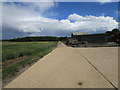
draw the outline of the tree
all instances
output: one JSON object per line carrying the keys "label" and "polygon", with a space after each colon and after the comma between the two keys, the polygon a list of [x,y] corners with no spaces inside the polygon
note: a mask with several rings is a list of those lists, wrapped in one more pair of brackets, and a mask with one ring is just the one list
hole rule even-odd
{"label": "tree", "polygon": [[108,37],[107,38],[108,43],[109,42],[113,42],[120,43],[120,35],[119,37],[120,33],[119,29],[114,29],[111,31],[107,31],[106,33]]}
{"label": "tree", "polygon": [[116,34],[116,33],[120,32],[119,29],[113,29],[112,32],[112,34]]}

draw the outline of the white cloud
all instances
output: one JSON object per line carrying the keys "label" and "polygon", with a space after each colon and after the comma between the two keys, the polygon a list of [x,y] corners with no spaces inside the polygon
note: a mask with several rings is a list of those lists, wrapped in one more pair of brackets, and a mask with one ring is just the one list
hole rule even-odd
{"label": "white cloud", "polygon": [[43,12],[44,11],[51,8],[56,4],[53,2],[45,3],[47,2],[42,2],[40,3],[33,3],[33,5],[34,7],[39,9],[39,10]]}
{"label": "white cloud", "polygon": [[[42,13],[48,9],[52,7],[54,7],[55,4],[51,3],[45,4],[43,6],[39,6],[41,5],[40,3],[34,4],[36,3],[31,3],[30,6],[26,7],[20,6],[22,5],[17,5],[13,3],[14,4],[3,4],[3,26],[7,27],[14,28],[14,30],[26,33],[31,33],[31,35],[59,35],[59,36],[71,34],[69,33],[73,32],[77,32],[75,31],[82,32],[104,32],[108,30],[113,30],[111,29],[117,28],[118,24],[116,20],[115,21],[112,17],[98,16],[100,17],[90,15],[86,16],[82,16],[75,13],[74,14],[70,14],[67,19],[60,20],[49,18],[44,17],[41,13]],[[41,9],[42,11],[43,12],[39,12],[34,9],[36,8],[31,8],[32,6],[35,7],[40,7],[37,9]],[[27,2],[26,4],[28,4]]]}
{"label": "white cloud", "polygon": [[31,9],[39,11],[41,13],[42,13],[51,8],[55,6],[56,5],[55,1],[54,3],[53,0],[46,0],[48,1],[52,1],[50,2],[32,2],[22,3],[26,6],[25,7],[31,8]]}
{"label": "white cloud", "polygon": [[119,2],[119,0],[95,0],[98,2],[104,3],[109,2]]}

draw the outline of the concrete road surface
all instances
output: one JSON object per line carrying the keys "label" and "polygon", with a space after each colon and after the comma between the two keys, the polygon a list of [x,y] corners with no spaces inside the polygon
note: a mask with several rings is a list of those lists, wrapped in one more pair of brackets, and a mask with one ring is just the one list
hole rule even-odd
{"label": "concrete road surface", "polygon": [[118,48],[117,47],[113,47],[93,48],[76,48],[68,47],[63,44],[59,44],[59,46],[53,51],[40,60],[35,64],[27,70],[14,80],[12,82],[5,86],[5,88],[114,88],[118,87],[118,50],[117,52]]}

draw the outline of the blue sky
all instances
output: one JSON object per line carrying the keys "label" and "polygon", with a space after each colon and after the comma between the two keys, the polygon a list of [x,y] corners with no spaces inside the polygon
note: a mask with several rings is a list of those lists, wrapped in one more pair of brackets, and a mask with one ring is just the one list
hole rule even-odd
{"label": "blue sky", "polygon": [[59,15],[55,17],[58,19],[63,19],[68,18],[66,17],[72,13],[76,13],[83,16],[90,15],[99,16],[104,14],[106,16],[115,17],[113,18],[117,20],[118,15],[117,17],[118,4],[117,2],[107,3],[102,4],[98,2],[59,2],[57,7],[52,9],[53,12],[57,12],[58,14]]}
{"label": "blue sky", "polygon": [[26,36],[70,36],[72,32],[79,32],[98,33],[103,33],[106,31],[111,30],[115,28],[117,28],[118,20],[118,3],[116,2],[100,3],[102,2],[55,2],[37,3],[35,2],[31,3],[27,2],[22,2],[12,3],[14,2],[9,3],[5,2],[6,3],[3,3],[3,27],[3,38],[5,39],[12,38],[16,38]]}

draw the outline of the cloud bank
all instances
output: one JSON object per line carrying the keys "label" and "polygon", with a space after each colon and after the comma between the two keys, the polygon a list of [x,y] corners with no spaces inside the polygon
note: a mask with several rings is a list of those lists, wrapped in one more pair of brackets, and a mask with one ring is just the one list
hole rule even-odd
{"label": "cloud bank", "polygon": [[[39,36],[43,35],[56,36],[68,36],[73,32],[87,32],[91,33],[104,32],[110,30],[111,30],[118,27],[118,22],[111,17],[107,16],[108,17],[102,16],[94,16],[90,15],[84,16],[78,15],[77,13],[73,13],[69,15],[66,18],[66,19],[59,20],[51,18],[48,18],[44,16],[44,13],[48,10],[55,7],[56,3],[52,2],[48,2],[34,3],[30,2],[32,3],[16,3],[18,4],[12,3],[3,3],[2,22],[3,32],[4,34],[2,35],[6,37],[2,37],[4,38],[10,38],[6,36],[9,36],[13,34],[13,30],[14,31],[16,35],[17,31],[18,33],[22,33],[22,34],[19,35],[23,36],[22,35],[24,36],[25,34],[31,36]],[[8,33],[12,32],[12,34],[8,35]],[[18,36],[13,36],[16,37]],[[7,26],[7,30],[6,28]]]}

